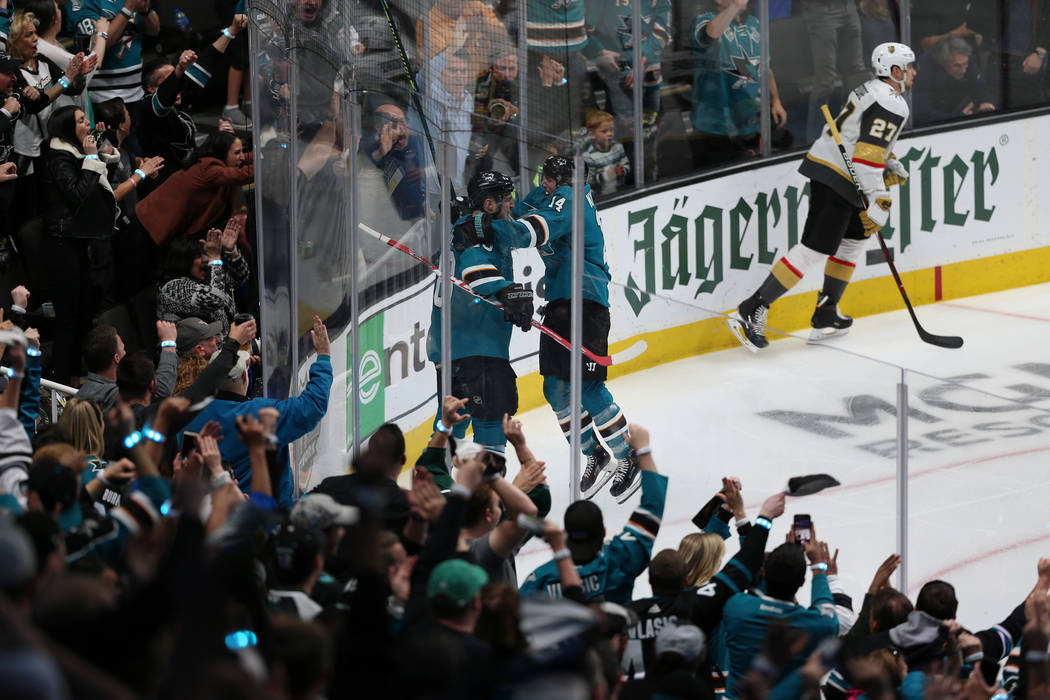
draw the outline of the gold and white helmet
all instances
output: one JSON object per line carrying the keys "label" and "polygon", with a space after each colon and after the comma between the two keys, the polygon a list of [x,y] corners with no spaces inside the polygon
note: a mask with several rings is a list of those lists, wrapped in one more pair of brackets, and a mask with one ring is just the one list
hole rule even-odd
{"label": "gold and white helmet", "polygon": [[894,42],[888,42],[876,46],[873,51],[871,61],[874,74],[878,77],[887,77],[897,83],[902,92],[904,88],[904,82],[894,79],[892,75],[892,68],[897,65],[905,74],[909,64],[913,63],[916,59],[914,51],[907,45]]}

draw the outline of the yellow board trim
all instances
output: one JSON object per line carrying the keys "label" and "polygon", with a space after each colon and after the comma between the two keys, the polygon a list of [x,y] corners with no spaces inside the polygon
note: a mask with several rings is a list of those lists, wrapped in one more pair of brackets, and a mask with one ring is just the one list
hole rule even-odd
{"label": "yellow board trim", "polygon": [[[1050,281],[1050,246],[941,266],[943,301],[1042,283]],[[630,362],[608,368],[611,379],[688,357],[739,346],[721,317],[711,317],[697,322],[642,334],[611,344],[610,355],[643,340],[647,342],[648,350]],[[851,316],[859,317],[903,309],[903,303],[891,276],[853,282],[846,291],[845,303]],[[768,327],[792,332],[809,327],[816,294],[808,292],[780,298],[770,311]],[[913,306],[935,302],[935,267],[900,274]],[[542,393],[542,377],[537,372],[518,378],[519,413],[546,405]],[[407,466],[411,467],[429,440],[432,416],[426,423],[406,432]],[[770,340],[778,340],[776,332],[769,332]],[[552,410],[550,420],[557,420]]]}

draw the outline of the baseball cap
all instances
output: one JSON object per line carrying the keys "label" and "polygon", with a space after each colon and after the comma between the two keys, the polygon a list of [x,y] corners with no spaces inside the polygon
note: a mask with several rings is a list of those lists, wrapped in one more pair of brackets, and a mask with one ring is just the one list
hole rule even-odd
{"label": "baseball cap", "polygon": [[566,509],[564,523],[566,532],[567,546],[575,562],[587,562],[594,558],[603,545],[605,531],[602,513],[599,507],[591,501],[581,500],[573,503]]}
{"label": "baseball cap", "polygon": [[278,581],[282,584],[295,584],[304,580],[313,569],[317,556],[323,553],[325,544],[325,535],[315,528],[288,522],[279,526],[271,538],[274,568]]}
{"label": "baseball cap", "polygon": [[655,641],[655,652],[658,657],[665,653],[675,653],[681,656],[686,663],[693,661],[700,655],[704,648],[705,640],[703,632],[697,627],[693,625],[676,625],[672,623],[664,626],[658,634]]}
{"label": "baseball cap", "polygon": [[0,48],[0,72],[5,73],[13,73],[24,63],[23,59],[16,59],[10,57],[6,50]]}
{"label": "baseball cap", "polygon": [[463,607],[470,603],[482,587],[488,583],[488,576],[482,568],[461,559],[454,558],[441,562],[431,573],[428,584],[428,598],[432,599],[441,596],[446,597],[458,607]]}
{"label": "baseball cap", "polygon": [[323,530],[334,525],[351,526],[359,521],[359,512],[356,507],[339,504],[329,495],[316,493],[304,496],[293,505],[289,517],[291,522],[296,525]]}
{"label": "baseball cap", "polygon": [[177,334],[176,347],[178,355],[182,355],[190,351],[197,344],[209,338],[221,335],[222,331],[222,323],[218,321],[210,323],[196,317],[190,317],[178,321],[176,325]]}

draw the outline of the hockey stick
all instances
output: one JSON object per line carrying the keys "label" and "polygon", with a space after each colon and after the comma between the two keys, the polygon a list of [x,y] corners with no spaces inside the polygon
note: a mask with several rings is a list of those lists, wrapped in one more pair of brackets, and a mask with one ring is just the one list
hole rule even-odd
{"label": "hockey stick", "polygon": [[[890,270],[920,338],[927,343],[946,348],[960,348],[963,344],[963,338],[956,336],[946,336],[931,334],[921,326],[887,246],[880,232],[875,232]],[[837,127],[826,104],[821,106],[822,112],[855,188],[865,209],[869,206],[867,198],[861,188],[851,161],[847,154]]]}
{"label": "hockey stick", "polygon": [[[421,91],[411,71],[408,57],[390,10],[387,0],[379,0],[393,38],[403,68],[409,83],[412,101],[420,117],[423,132],[427,141],[433,162],[437,164],[437,155],[436,148],[429,129],[425,112],[419,97]],[[449,185],[451,198],[454,202],[457,196],[453,185],[450,180]]]}
{"label": "hockey stick", "polygon": [[[603,355],[597,355],[585,347],[581,347],[581,352],[589,359],[605,367],[626,362],[637,357],[647,350],[647,343],[643,340],[636,343],[613,356]],[[363,223],[358,223],[359,228],[367,234],[392,247],[410,256],[429,267],[431,271],[440,277],[442,272],[430,261],[403,244],[375,230]],[[479,294],[472,289],[463,281],[453,275],[449,275],[449,279],[458,287],[478,299],[502,310],[502,304]],[[542,323],[531,319],[531,325],[567,349],[571,350],[572,346],[570,342]]]}

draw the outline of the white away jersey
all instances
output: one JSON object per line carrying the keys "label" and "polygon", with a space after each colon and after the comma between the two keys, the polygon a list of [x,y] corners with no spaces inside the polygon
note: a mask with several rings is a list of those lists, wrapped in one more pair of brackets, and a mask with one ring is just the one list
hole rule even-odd
{"label": "white away jersey", "polygon": [[[867,195],[884,187],[883,176],[885,164],[909,115],[908,105],[902,96],[883,80],[872,79],[853,90],[835,120],[841,135],[846,152],[850,156],[861,187]],[[802,174],[829,186],[845,199],[860,208],[861,201],[853,185],[829,128],[825,126],[820,136],[811,147],[799,169]]]}

